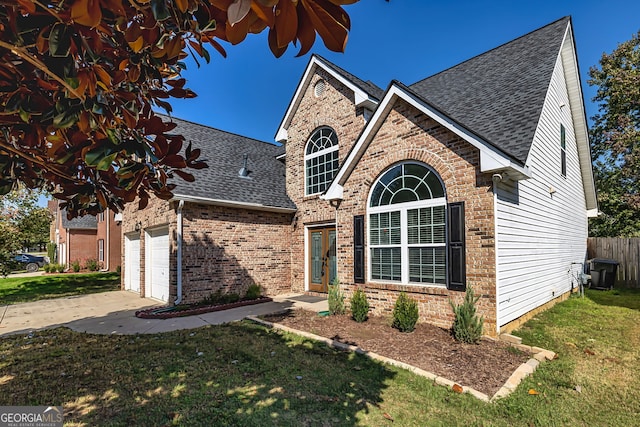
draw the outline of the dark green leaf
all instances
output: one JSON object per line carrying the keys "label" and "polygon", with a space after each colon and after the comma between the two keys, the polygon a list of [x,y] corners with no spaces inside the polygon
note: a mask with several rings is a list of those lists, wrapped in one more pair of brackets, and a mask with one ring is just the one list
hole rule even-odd
{"label": "dark green leaf", "polygon": [[70,51],[72,31],[70,27],[62,23],[57,23],[53,25],[50,33],[49,42],[49,52],[52,57],[68,57]]}
{"label": "dark green leaf", "polygon": [[115,152],[101,159],[96,166],[97,171],[98,170],[105,171],[109,169],[115,160],[115,159],[119,153]]}
{"label": "dark green leaf", "polygon": [[165,0],[151,0],[151,7],[154,18],[158,21],[164,21],[170,17],[170,13],[167,7]]}

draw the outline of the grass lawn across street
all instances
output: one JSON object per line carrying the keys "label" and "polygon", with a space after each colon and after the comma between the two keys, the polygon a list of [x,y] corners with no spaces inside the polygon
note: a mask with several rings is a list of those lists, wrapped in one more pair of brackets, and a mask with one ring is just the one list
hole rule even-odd
{"label": "grass lawn across street", "polygon": [[0,305],[54,298],[116,290],[120,289],[120,276],[117,272],[107,273],[69,274],[47,275],[32,277],[14,277],[0,278]]}

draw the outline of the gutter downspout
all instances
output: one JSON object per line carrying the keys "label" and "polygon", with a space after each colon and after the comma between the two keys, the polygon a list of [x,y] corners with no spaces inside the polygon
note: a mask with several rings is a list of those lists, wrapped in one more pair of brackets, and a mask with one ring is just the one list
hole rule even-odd
{"label": "gutter downspout", "polygon": [[174,305],[177,305],[181,303],[183,297],[182,294],[182,264],[183,236],[183,220],[182,211],[184,204],[184,200],[180,200],[178,205],[177,212],[177,296],[174,302]]}
{"label": "gutter downspout", "polygon": [[71,235],[68,228],[66,228],[66,245],[64,257],[65,258],[63,264],[65,266],[64,271],[68,271],[69,267],[70,253],[71,244],[70,246]]}
{"label": "gutter downspout", "polygon": [[500,284],[499,269],[500,265],[498,257],[499,253],[498,236],[499,238],[498,227],[498,200],[497,196],[498,188],[498,181],[492,178],[493,184],[493,203],[494,225],[494,246],[495,268],[495,288],[496,294],[495,299],[496,321],[496,333],[498,337],[500,334]]}
{"label": "gutter downspout", "polygon": [[106,223],[106,234],[105,243],[103,248],[104,268],[105,271],[109,271],[110,267],[110,223],[110,210],[111,209],[107,208],[105,217]]}

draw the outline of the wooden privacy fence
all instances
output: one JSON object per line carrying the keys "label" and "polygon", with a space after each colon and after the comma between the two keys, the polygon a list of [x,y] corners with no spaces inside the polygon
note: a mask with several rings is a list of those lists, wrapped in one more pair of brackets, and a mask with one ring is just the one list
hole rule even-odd
{"label": "wooden privacy fence", "polygon": [[612,238],[592,237],[588,239],[588,258],[605,258],[615,260],[619,262],[615,285],[620,286],[636,288],[640,288],[639,269],[640,271],[640,238]]}

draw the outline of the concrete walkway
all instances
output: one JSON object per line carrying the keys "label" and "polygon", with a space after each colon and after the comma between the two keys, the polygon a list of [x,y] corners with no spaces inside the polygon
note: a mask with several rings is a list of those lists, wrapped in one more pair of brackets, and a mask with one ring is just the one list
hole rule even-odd
{"label": "concrete walkway", "polygon": [[10,334],[27,333],[35,330],[65,326],[75,331],[99,334],[149,334],[202,327],[208,325],[216,325],[241,320],[250,315],[258,316],[277,312],[293,308],[304,308],[316,311],[327,310],[327,300],[300,294],[291,294],[274,297],[275,301],[227,310],[171,319],[142,319],[135,317],[135,312],[141,309],[162,305],[157,301],[139,297],[139,295],[125,291],[108,292],[25,303],[4,306],[0,306],[0,336]]}

